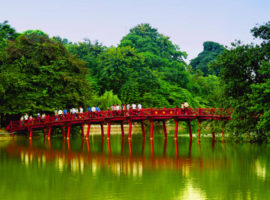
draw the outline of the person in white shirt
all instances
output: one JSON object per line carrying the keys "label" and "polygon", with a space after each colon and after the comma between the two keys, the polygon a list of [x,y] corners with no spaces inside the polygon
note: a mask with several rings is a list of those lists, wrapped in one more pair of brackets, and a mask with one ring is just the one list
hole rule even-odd
{"label": "person in white shirt", "polygon": [[119,111],[120,109],[120,107],[117,103],[116,107],[116,111]]}
{"label": "person in white shirt", "polygon": [[186,108],[190,107],[189,106],[189,105],[186,101],[184,104],[185,109]]}
{"label": "person in white shirt", "polygon": [[136,104],[132,104],[132,109],[136,109]]}
{"label": "person in white shirt", "polygon": [[27,112],[24,116],[24,120],[28,120],[28,117],[29,119]]}
{"label": "person in white shirt", "polygon": [[62,115],[63,113],[64,112],[60,109],[58,112],[58,115]]}
{"label": "person in white shirt", "polygon": [[80,107],[80,113],[83,113],[83,109],[84,108]]}
{"label": "person in white shirt", "polygon": [[94,105],[91,110],[92,112],[96,112],[96,107]]}
{"label": "person in white shirt", "polygon": [[130,108],[130,104],[127,104],[127,110],[131,109]]}
{"label": "person in white shirt", "polygon": [[142,106],[139,102],[138,107],[139,110],[142,109]]}

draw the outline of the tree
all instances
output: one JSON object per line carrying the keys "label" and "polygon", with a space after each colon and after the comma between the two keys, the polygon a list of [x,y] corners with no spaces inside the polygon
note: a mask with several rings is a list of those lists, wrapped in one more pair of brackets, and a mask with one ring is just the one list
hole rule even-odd
{"label": "tree", "polygon": [[138,73],[142,70],[142,66],[144,61],[142,56],[137,53],[133,48],[129,47],[118,47],[116,48],[110,48],[102,54],[99,57],[96,76],[98,77],[98,83],[102,88],[101,92],[112,90],[115,94],[119,94],[119,92],[122,86],[131,79],[135,80],[138,76]]}
{"label": "tree", "polygon": [[14,40],[18,35],[18,34],[15,29],[11,27],[8,23],[8,21],[4,21],[3,23],[0,23],[0,54],[1,52],[1,51],[5,46],[7,44],[7,40]]}
{"label": "tree", "polygon": [[190,61],[190,65],[192,66],[192,70],[195,72],[199,70],[203,72],[205,76],[212,74],[218,75],[219,73],[219,69],[217,66],[212,72],[208,65],[217,58],[217,56],[221,54],[225,49],[223,46],[218,43],[209,41],[203,43],[203,47],[204,47],[203,51],[195,58]]}
{"label": "tree", "polygon": [[[93,42],[90,41],[92,40],[86,39],[85,38],[84,42],[74,43],[69,43],[65,45],[69,52],[71,52],[74,56],[78,56],[79,58],[85,62],[86,66],[90,73],[88,73],[87,78],[91,83],[92,86],[94,90],[101,94],[101,93],[105,91],[99,84],[99,77],[97,76],[98,72],[98,58],[107,48],[97,41]],[[63,42],[62,39],[61,42]]]}
{"label": "tree", "polygon": [[265,25],[253,28],[252,32],[254,36],[263,39],[262,44],[258,45],[248,44],[250,45],[244,45],[239,42],[233,45],[231,49],[225,50],[223,54],[217,58],[217,60],[213,63],[213,67],[220,67],[220,73],[221,83],[224,88],[224,98],[226,105],[234,108],[233,119],[230,123],[231,126],[236,133],[248,133],[256,132],[258,138],[262,139],[269,130],[269,101],[270,97],[269,88],[269,74],[270,48],[269,39],[267,38],[270,28],[270,23],[266,23]]}
{"label": "tree", "polygon": [[110,109],[112,105],[121,105],[122,102],[121,101],[118,97],[117,95],[113,94],[113,91],[111,90],[109,91],[105,91],[105,93],[99,97],[97,101],[97,105],[100,105],[101,109],[104,110]]}
{"label": "tree", "polygon": [[51,40],[46,35],[28,34],[19,36],[14,41],[9,40],[4,52],[0,57],[0,81],[2,85],[0,88],[1,93],[0,100],[0,113],[6,113],[11,115],[24,113],[51,112],[56,109],[74,107],[72,106],[86,105],[88,101],[92,99],[92,90],[90,85],[86,78],[87,71],[84,66],[84,62],[70,55],[61,43]]}
{"label": "tree", "polygon": [[174,60],[175,61],[183,62],[183,59],[187,56],[185,52],[180,51],[178,46],[173,44],[169,39],[169,37],[167,37],[159,33],[158,33],[157,29],[153,28],[148,24],[141,24],[129,30],[131,32],[124,37],[123,37],[120,44],[119,43],[119,47],[123,47],[128,46],[135,48],[139,53],[144,52],[150,52],[155,55],[160,57],[163,58],[169,59],[170,61]]}

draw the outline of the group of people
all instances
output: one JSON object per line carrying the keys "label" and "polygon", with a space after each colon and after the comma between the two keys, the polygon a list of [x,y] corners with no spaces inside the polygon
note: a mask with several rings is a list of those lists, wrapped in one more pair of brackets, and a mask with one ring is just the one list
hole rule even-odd
{"label": "group of people", "polygon": [[112,105],[111,108],[112,111],[129,110],[131,109],[135,110],[133,109],[138,109],[138,110],[142,109],[142,105],[140,103],[137,105],[133,103],[134,104],[129,105],[131,104],[123,104],[120,106],[117,104]]}
{"label": "group of people", "polygon": [[[141,110],[142,108],[142,106],[139,102],[137,105],[133,103],[134,104],[121,104],[123,105],[116,104],[112,105],[111,108],[112,111],[118,111],[131,110],[129,109],[136,110]],[[60,117],[60,118],[67,115],[68,114],[70,114],[78,116],[79,113],[84,113],[84,110],[82,106],[78,107],[80,108],[71,108],[69,113],[67,109],[59,110],[55,110],[55,116]],[[32,115],[29,116],[27,113],[23,116],[21,116],[20,120],[22,123],[22,124],[26,121],[31,121],[34,119]],[[99,112],[101,111],[100,107],[96,107],[94,106],[92,107],[88,107],[87,110],[88,113],[93,112]],[[39,120],[43,120],[46,118],[46,114],[44,112],[41,116],[40,113],[37,113],[36,119]],[[189,108],[189,104],[186,102],[185,102],[181,104],[181,107],[184,111],[188,109],[186,108]]]}

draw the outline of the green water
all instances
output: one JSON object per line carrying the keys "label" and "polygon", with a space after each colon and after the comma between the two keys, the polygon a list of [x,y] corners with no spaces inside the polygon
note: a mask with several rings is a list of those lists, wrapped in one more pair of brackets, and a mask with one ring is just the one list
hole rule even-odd
{"label": "green water", "polygon": [[25,138],[17,139],[13,141],[0,141],[0,200],[18,199],[23,200],[37,199],[41,200],[56,199],[100,199],[104,200],[111,199],[136,199],[140,200],[159,199],[169,200],[174,199],[252,199],[270,199],[270,144],[237,144],[233,142],[212,142],[211,138],[203,138],[199,144],[195,138],[191,141],[186,137],[179,137],[177,143],[171,134],[166,141],[162,135],[156,135],[152,143],[149,138],[144,141],[141,135],[134,135],[130,143],[127,138],[123,141],[120,135],[112,135],[110,141],[104,140],[99,135],[90,137],[88,141],[82,141],[80,137],[72,137],[69,143],[60,138],[52,138],[50,143],[41,137],[33,138],[32,142]]}

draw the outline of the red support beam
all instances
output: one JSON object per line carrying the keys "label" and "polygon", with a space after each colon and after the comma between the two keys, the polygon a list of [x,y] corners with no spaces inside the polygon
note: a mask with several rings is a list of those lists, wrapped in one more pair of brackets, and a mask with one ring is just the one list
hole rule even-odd
{"label": "red support beam", "polygon": [[178,142],[179,141],[175,140],[175,154],[177,158],[179,153],[178,150]]}
{"label": "red support beam", "polygon": [[90,153],[90,149],[89,140],[88,139],[86,140],[87,148],[88,153]]}
{"label": "red support beam", "polygon": [[111,127],[111,122],[108,122],[108,128],[107,135],[107,139],[110,139],[110,135]]}
{"label": "red support beam", "polygon": [[215,133],[216,132],[212,131],[212,139],[215,140]]}
{"label": "red support beam", "polygon": [[49,127],[48,132],[48,140],[50,140],[51,136],[51,131],[52,127]]}
{"label": "red support beam", "polygon": [[107,140],[108,150],[108,155],[112,154],[111,153],[111,147],[110,140]]}
{"label": "red support beam", "polygon": [[101,135],[103,139],[104,136],[104,124],[102,123],[100,124],[101,128]]}
{"label": "red support beam", "polygon": [[166,139],[167,137],[167,132],[166,125],[166,121],[163,121],[163,125],[164,135]]}
{"label": "red support beam", "polygon": [[70,132],[71,126],[68,126],[67,133],[67,140],[71,139],[70,138]]}
{"label": "red support beam", "polygon": [[65,126],[62,126],[62,137],[65,138]]}
{"label": "red support beam", "polygon": [[145,132],[144,125],[144,121],[141,121],[141,125],[143,138],[145,138]]}
{"label": "red support beam", "polygon": [[81,135],[83,139],[85,137],[84,130],[84,124],[81,124]]}
{"label": "red support beam", "polygon": [[31,141],[32,137],[33,131],[31,128],[29,131],[29,138]]}
{"label": "red support beam", "polygon": [[46,136],[46,128],[44,128],[43,131],[44,139]]}
{"label": "red support beam", "polygon": [[123,137],[122,139],[121,148],[121,155],[125,154],[124,153],[124,146],[125,142],[123,141],[125,141]]}
{"label": "red support beam", "polygon": [[128,141],[129,147],[129,154],[131,157],[132,153],[132,144],[131,140]]}
{"label": "red support beam", "polygon": [[130,140],[131,139],[132,127],[132,122],[133,121],[129,120],[129,130],[128,139]]}
{"label": "red support beam", "polygon": [[121,122],[121,132],[123,138],[124,136],[124,129],[123,122]]}
{"label": "red support beam", "polygon": [[167,138],[165,138],[164,143],[164,147],[163,152],[164,156],[166,156],[167,146]]}
{"label": "red support beam", "polygon": [[154,122],[152,119],[150,122],[150,140],[153,140],[154,124]]}
{"label": "red support beam", "polygon": [[198,119],[198,139],[200,139],[200,130],[201,126],[200,128],[201,123]]}
{"label": "red support beam", "polygon": [[191,140],[192,138],[192,133],[191,122],[189,120],[188,122],[189,134]]}
{"label": "red support beam", "polygon": [[177,140],[178,134],[178,120],[175,120],[175,137],[174,135],[175,140]]}
{"label": "red support beam", "polygon": [[88,124],[87,128],[86,139],[88,140],[91,126],[91,124]]}
{"label": "red support beam", "polygon": [[154,157],[154,144],[153,140],[150,140],[151,150],[151,157]]}

